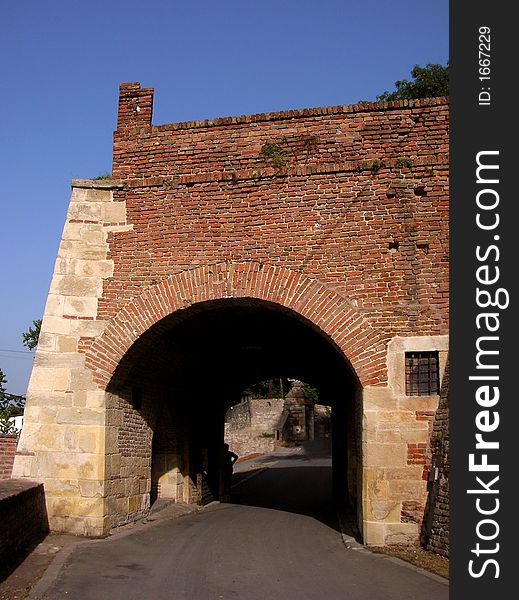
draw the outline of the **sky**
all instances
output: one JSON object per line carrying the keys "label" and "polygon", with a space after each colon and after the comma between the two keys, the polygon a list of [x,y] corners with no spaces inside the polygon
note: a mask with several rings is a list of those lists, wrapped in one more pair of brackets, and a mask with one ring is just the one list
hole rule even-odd
{"label": "sky", "polygon": [[429,2],[413,0],[372,0],[368,2],[329,0],[246,1],[106,0],[27,0],[23,2],[3,2],[0,24],[0,62],[2,77],[0,147],[0,200],[2,293],[0,297],[0,367],[8,381],[5,389],[12,394],[25,394],[34,354],[22,345],[22,334],[35,320],[42,317],[70,196],[70,181],[75,178],[90,178],[111,172],[112,135],[116,122],[119,83],[133,81],[155,89],[153,123],[158,124],[292,109],[355,103],[361,100],[373,100],[385,90],[393,90],[396,80],[409,79],[412,66],[448,62],[448,0]]}

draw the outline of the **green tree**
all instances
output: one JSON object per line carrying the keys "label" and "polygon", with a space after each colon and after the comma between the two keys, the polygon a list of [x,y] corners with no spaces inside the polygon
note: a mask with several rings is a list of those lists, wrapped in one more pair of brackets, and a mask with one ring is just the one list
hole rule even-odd
{"label": "green tree", "polygon": [[37,346],[40,333],[42,320],[41,319],[37,320],[34,320],[26,333],[22,333],[23,343],[29,350],[33,350]]}
{"label": "green tree", "polygon": [[404,80],[396,81],[395,84],[396,89],[392,92],[386,91],[377,96],[377,100],[384,101],[414,99],[449,95],[449,67],[448,62],[446,66],[439,64],[427,64],[424,68],[416,64],[411,72],[413,81]]}
{"label": "green tree", "polygon": [[22,396],[18,396],[7,393],[5,387],[7,380],[2,370],[0,368],[0,434],[11,434],[17,432],[11,420],[12,417],[22,414],[25,403],[25,398]]}

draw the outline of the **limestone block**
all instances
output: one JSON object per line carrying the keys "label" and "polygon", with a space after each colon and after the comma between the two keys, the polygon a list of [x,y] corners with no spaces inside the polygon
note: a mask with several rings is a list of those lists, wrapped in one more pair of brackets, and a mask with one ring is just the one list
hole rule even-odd
{"label": "limestone block", "polygon": [[105,429],[105,442],[106,452],[109,454],[117,454],[119,451],[119,444],[118,435],[119,431],[118,427],[108,426]]}
{"label": "limestone block", "polygon": [[419,535],[419,525],[415,523],[387,523],[385,531],[385,539],[384,541],[386,545],[399,544],[411,545],[417,542]]}
{"label": "limestone block", "polygon": [[89,189],[83,188],[73,187],[72,190],[70,198],[70,203],[80,202],[84,202],[86,200]]}
{"label": "limestone block", "polygon": [[40,333],[36,354],[36,357],[43,352],[55,352],[57,345],[57,334],[51,333],[47,331],[42,330]]}
{"label": "limestone block", "polygon": [[103,517],[105,513],[105,505],[104,498],[94,497],[95,498],[59,496],[50,495],[46,495],[47,511],[54,516],[70,516]]}
{"label": "limestone block", "polygon": [[56,416],[58,408],[52,404],[43,406],[40,407],[38,423],[43,424],[56,424]]}
{"label": "limestone block", "polygon": [[[396,425],[415,426],[417,422],[415,413],[410,411],[395,410],[391,411],[384,411],[380,410],[376,412],[377,428],[379,429],[385,427],[392,427]],[[422,422],[418,422],[420,426],[422,426]]]}
{"label": "limestone block", "polygon": [[78,482],[79,492],[82,497],[94,498],[99,497],[103,497],[104,489],[103,482],[94,480],[81,480]]}
{"label": "limestone block", "polygon": [[95,246],[104,244],[106,241],[107,234],[104,229],[100,229],[94,225],[90,225],[84,227],[81,231],[81,240],[87,244]]}
{"label": "limestone block", "polygon": [[388,481],[403,479],[406,480],[410,480],[421,481],[423,470],[423,465],[406,465],[405,467],[397,468],[391,468],[385,469],[385,475]]}
{"label": "limestone block", "polygon": [[64,448],[64,428],[51,422],[43,425],[39,422],[25,422],[23,427],[24,433],[24,443],[29,447],[34,448],[38,448],[38,451],[47,451],[60,450]]}
{"label": "limestone block", "polygon": [[413,500],[419,502],[423,500],[426,494],[426,482],[422,480],[410,480],[400,479],[398,480],[389,481],[388,486],[388,499],[397,500],[403,501],[408,500]]}
{"label": "limestone block", "polygon": [[72,390],[76,391],[85,390],[94,390],[97,388],[93,382],[92,373],[88,369],[84,368],[82,369],[75,369],[71,371],[71,381],[70,385]]}
{"label": "limestone block", "polygon": [[363,523],[362,527],[363,533],[363,540],[365,545],[370,546],[381,546],[385,545],[385,536],[386,526],[384,522],[376,521],[371,521],[363,518]]}
{"label": "limestone block", "polygon": [[376,432],[375,437],[375,442],[390,443],[426,443],[429,437],[429,431],[427,427],[422,427],[419,429],[414,429],[402,428],[381,430]]}
{"label": "limestone block", "polygon": [[106,393],[101,390],[87,390],[85,393],[86,398],[85,402],[85,406],[89,408],[101,408],[105,407],[106,403]]}
{"label": "limestone block", "polygon": [[[24,478],[35,479],[37,476],[36,467],[36,463],[33,456],[29,455],[21,455],[19,454],[15,456],[14,461],[12,472],[12,478]],[[23,447],[19,447],[18,451],[23,451]]]}
{"label": "limestone block", "polygon": [[133,231],[135,225],[131,224],[129,225],[108,225],[104,227],[105,231],[108,232],[119,233]]}
{"label": "limestone block", "polygon": [[122,409],[106,408],[106,422],[109,426],[118,427],[123,425],[124,417],[124,413]]}
{"label": "limestone block", "polygon": [[64,452],[40,452],[36,455],[37,471],[42,478],[56,478],[69,480],[88,479],[102,480],[104,477],[104,455],[73,452]]}
{"label": "limestone block", "polygon": [[104,204],[102,211],[102,221],[105,223],[110,223],[114,224],[126,222],[126,207],[124,202],[113,202],[115,203]]}
{"label": "limestone block", "polygon": [[77,201],[70,204],[67,215],[67,220],[69,221],[73,220],[82,221],[98,222],[102,221],[101,214],[103,204],[98,202],[81,202]]}
{"label": "limestone block", "polygon": [[133,496],[129,498],[128,506],[128,510],[130,514],[137,512],[143,509],[144,508],[144,504],[142,496],[138,495],[139,496]]}
{"label": "limestone block", "polygon": [[30,388],[45,391],[67,391],[70,387],[71,376],[69,368],[47,368],[34,366],[33,368],[30,380]]}
{"label": "limestone block", "polygon": [[369,502],[368,501],[369,511],[366,516],[369,520],[382,521],[397,522],[400,520],[401,510],[401,504],[399,501],[383,500],[373,500]]}
{"label": "limestone block", "polygon": [[57,341],[56,339],[57,344],[56,351],[62,353],[73,352],[77,352],[78,341],[76,337],[70,336],[57,336]]}
{"label": "limestone block", "polygon": [[[42,322],[42,327],[39,341],[38,346],[38,350],[42,349],[41,342],[41,338],[46,335],[53,334],[70,335],[72,322],[68,319],[63,319],[65,318],[55,316],[45,315]],[[55,350],[55,344],[54,347]]]}
{"label": "limestone block", "polygon": [[363,392],[363,406],[366,411],[389,410],[397,409],[397,402],[392,393],[391,389],[386,387],[375,387],[367,386]]}
{"label": "limestone block", "polygon": [[128,496],[135,496],[139,494],[139,479],[135,477],[133,477],[125,480],[125,495]]}
{"label": "limestone block", "polygon": [[58,317],[63,315],[64,299],[61,295],[57,294],[49,293],[45,307],[44,311],[44,315],[58,316]]}
{"label": "limestone block", "polygon": [[70,393],[73,399],[71,404],[75,407],[81,408],[85,408],[86,406],[86,397],[87,391],[85,390],[74,390],[74,391]]}
{"label": "limestone block", "polygon": [[66,275],[73,275],[87,277],[98,277],[103,279],[113,276],[114,263],[113,260],[84,260],[75,258],[73,259],[62,259],[62,263],[64,263],[61,274]]}
{"label": "limestone block", "polygon": [[70,334],[79,337],[85,337],[94,338],[98,337],[103,333],[106,323],[105,321],[81,320],[72,320],[69,328]]}
{"label": "limestone block", "polygon": [[363,463],[364,467],[396,467],[405,466],[407,463],[407,446],[403,444],[385,443],[375,444],[369,443],[371,444],[363,444]]}
{"label": "limestone block", "polygon": [[50,288],[51,293],[58,294],[65,296],[90,297],[99,297],[102,293],[102,281],[96,277],[85,277],[74,275],[54,275]]}
{"label": "limestone block", "polygon": [[[76,353],[62,353],[46,351],[42,351],[38,348],[33,364],[39,367],[54,368],[67,368],[71,370],[84,367],[84,355]],[[58,334],[51,334],[56,336],[56,340],[59,338]]]}
{"label": "limestone block", "polygon": [[[82,223],[72,223],[68,221],[65,224],[62,234],[62,237],[59,248],[60,250],[68,247],[70,242],[79,242],[81,239],[81,233],[86,225]],[[67,253],[65,253],[58,251],[58,260],[64,257],[67,257]]]}
{"label": "limestone block", "polygon": [[435,395],[433,396],[406,396],[398,400],[398,408],[401,410],[406,410],[414,412],[419,411],[436,411],[439,403],[439,395]]}
{"label": "limestone block", "polygon": [[104,426],[104,412],[101,410],[97,410],[89,408],[71,407],[60,407],[57,412],[56,419],[56,423],[69,424],[75,424],[83,426],[88,425]]}
{"label": "limestone block", "polygon": [[78,496],[80,487],[77,481],[69,480],[63,480],[59,479],[47,478],[44,483],[45,493],[54,496],[59,497]]}
{"label": "limestone block", "polygon": [[113,201],[113,194],[112,190],[108,189],[97,189],[89,188],[85,197],[85,201],[96,202],[109,202]]}
{"label": "limestone block", "polygon": [[375,468],[363,468],[363,495],[366,500],[381,499],[388,499],[388,483],[386,479],[384,470]]}
{"label": "limestone block", "polygon": [[[121,464],[121,454],[111,454],[106,457],[106,461],[107,477],[112,477],[119,476],[120,472]],[[116,480],[119,481],[121,480]]]}
{"label": "limestone block", "polygon": [[101,537],[107,534],[109,530],[109,521],[104,517],[100,517],[56,516],[49,514],[49,524],[52,531],[58,533],[67,533],[74,535],[85,537]]}
{"label": "limestone block", "polygon": [[[150,492],[151,490],[151,482],[148,478],[147,480],[139,480],[139,493],[141,494],[145,494]],[[176,495],[172,497],[176,498]]]}
{"label": "limestone block", "polygon": [[95,318],[97,311],[97,298],[91,297],[82,297],[68,296],[65,298],[64,309],[64,314],[68,316],[87,317]]}
{"label": "limestone block", "polygon": [[100,453],[104,448],[104,429],[91,427],[87,430],[83,425],[78,435],[77,447],[80,452],[89,453]]}
{"label": "limestone block", "polygon": [[107,244],[105,243],[94,244],[86,241],[66,238],[65,234],[60,244],[58,252],[58,257],[76,258],[88,260],[106,259],[107,251]]}
{"label": "limestone block", "polygon": [[[41,394],[30,393],[28,396],[31,400],[25,408],[24,413],[24,421],[28,422],[31,421],[38,422],[41,410],[41,406],[45,406],[45,399],[48,395],[43,393]],[[54,395],[50,394],[50,398]]]}

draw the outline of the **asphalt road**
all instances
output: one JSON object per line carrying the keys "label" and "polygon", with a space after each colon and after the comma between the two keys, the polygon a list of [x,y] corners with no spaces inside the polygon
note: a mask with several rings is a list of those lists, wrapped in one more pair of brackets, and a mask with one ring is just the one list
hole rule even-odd
{"label": "asphalt road", "polygon": [[174,519],[164,519],[106,539],[78,544],[41,598],[48,600],[209,600],[411,600],[448,600],[448,586],[445,581],[395,560],[360,549],[347,548],[341,536],[331,499],[331,470],[329,457],[322,447],[312,451],[261,459],[258,464],[269,467],[254,474],[246,473],[237,474],[231,503],[210,505],[199,512]]}

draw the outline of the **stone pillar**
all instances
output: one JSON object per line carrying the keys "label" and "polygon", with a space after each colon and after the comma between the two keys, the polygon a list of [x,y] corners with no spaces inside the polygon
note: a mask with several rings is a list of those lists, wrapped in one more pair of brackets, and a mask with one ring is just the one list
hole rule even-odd
{"label": "stone pillar", "polygon": [[303,382],[296,380],[292,383],[292,387],[285,397],[284,408],[288,415],[285,429],[289,440],[296,441],[303,441],[313,439],[314,432],[313,411],[314,401],[305,393]]}
{"label": "stone pillar", "polygon": [[125,204],[114,200],[114,191],[122,185],[112,180],[102,181],[74,180],[72,184],[72,194],[44,313],[39,341],[28,388],[23,427],[13,468],[13,477],[30,479],[43,482],[51,531],[91,536],[105,535],[109,528],[105,499],[105,458],[114,442],[105,429],[105,391],[96,385],[79,349],[82,340],[95,338],[103,332],[106,323],[97,319],[97,304],[102,292],[104,279],[113,275],[113,261],[108,258],[108,232],[127,230]]}
{"label": "stone pillar", "polygon": [[[432,419],[438,405],[439,396],[407,396],[405,388],[405,351],[438,351],[440,360],[440,379],[444,372],[448,346],[448,336],[419,336],[403,338],[393,338],[388,347],[388,387],[369,386],[363,389],[363,412],[362,441],[363,457],[362,530],[364,541],[367,545],[379,545],[418,542],[421,522],[407,514],[406,507],[411,506],[423,515],[427,492],[427,453],[430,443]],[[419,461],[416,457],[417,448],[421,454]]]}

